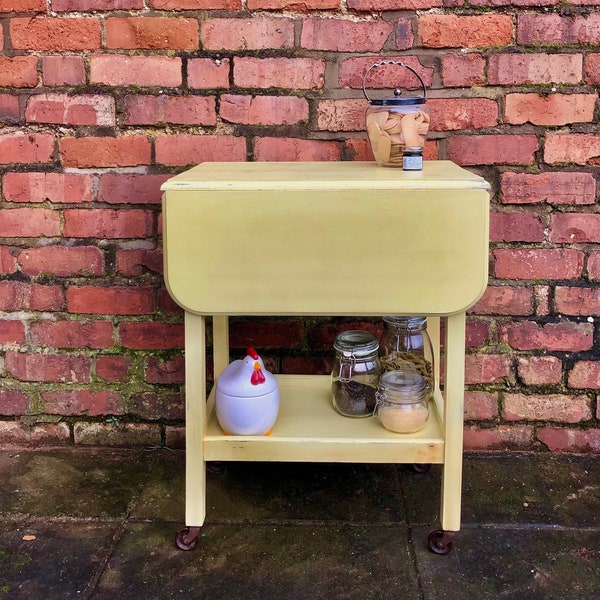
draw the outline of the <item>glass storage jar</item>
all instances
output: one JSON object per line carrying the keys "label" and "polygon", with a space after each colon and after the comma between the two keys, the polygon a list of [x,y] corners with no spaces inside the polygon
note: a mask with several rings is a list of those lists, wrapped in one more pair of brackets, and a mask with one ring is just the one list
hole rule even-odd
{"label": "glass storage jar", "polygon": [[331,378],[331,383],[333,407],[339,414],[349,417],[367,417],[373,414],[376,400],[375,395],[381,370],[378,354],[379,345],[376,337],[369,332],[357,330],[352,330],[339,333],[334,342],[335,356]]}
{"label": "glass storage jar", "polygon": [[398,433],[413,433],[424,428],[429,417],[429,389],[426,379],[416,371],[397,370],[385,372],[381,377],[376,395],[376,405],[375,416],[386,429]]}
{"label": "glass storage jar", "polygon": [[383,316],[384,327],[379,344],[379,353],[383,371],[406,370],[413,370],[424,376],[432,392],[434,388],[434,360],[432,344],[427,331],[427,319],[423,316],[406,317],[402,316]]}

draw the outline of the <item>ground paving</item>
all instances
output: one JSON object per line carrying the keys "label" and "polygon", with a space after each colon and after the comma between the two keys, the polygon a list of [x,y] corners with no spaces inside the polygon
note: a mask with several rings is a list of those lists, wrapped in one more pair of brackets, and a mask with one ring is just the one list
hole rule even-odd
{"label": "ground paving", "polygon": [[146,600],[176,598],[195,600],[277,599],[444,600],[600,600],[600,457],[544,454],[469,454],[464,459],[463,522],[450,555],[438,556],[427,549],[427,533],[439,526],[440,467],[435,465],[423,475],[404,465],[229,463],[207,474],[207,518],[195,550],[184,552],[176,548],[173,535],[184,519],[184,455],[181,451],[153,450],[60,449],[0,451],[0,600]]}

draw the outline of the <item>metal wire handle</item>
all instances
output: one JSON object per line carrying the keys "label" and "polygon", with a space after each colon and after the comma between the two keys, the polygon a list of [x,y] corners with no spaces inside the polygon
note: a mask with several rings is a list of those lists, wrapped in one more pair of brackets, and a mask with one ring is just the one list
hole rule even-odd
{"label": "metal wire handle", "polygon": [[421,77],[415,69],[404,63],[400,61],[384,60],[379,62],[372,65],[365,73],[363,77],[362,89],[365,97],[371,103],[371,99],[368,95],[366,89],[366,81],[368,75],[372,69],[387,65],[395,65],[403,67],[407,69],[413,73],[418,79],[422,87],[423,91],[423,97],[426,98],[426,88],[424,83]]}

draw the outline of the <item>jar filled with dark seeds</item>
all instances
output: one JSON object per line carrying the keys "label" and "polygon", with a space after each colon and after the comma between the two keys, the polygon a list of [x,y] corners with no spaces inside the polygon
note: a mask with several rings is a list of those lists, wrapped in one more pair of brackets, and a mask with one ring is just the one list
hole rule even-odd
{"label": "jar filled with dark seeds", "polygon": [[349,417],[367,417],[372,415],[376,404],[376,393],[381,369],[378,354],[379,345],[376,337],[368,332],[357,330],[352,330],[339,333],[334,342],[335,358],[332,373],[332,394],[333,406],[339,414]]}

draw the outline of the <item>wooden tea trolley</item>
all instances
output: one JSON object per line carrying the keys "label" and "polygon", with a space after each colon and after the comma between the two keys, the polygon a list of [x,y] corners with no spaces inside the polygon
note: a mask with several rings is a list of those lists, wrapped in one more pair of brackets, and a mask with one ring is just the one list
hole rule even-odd
{"label": "wooden tea trolley", "polygon": [[[460,526],[465,341],[465,311],[480,298],[488,282],[489,184],[483,179],[447,161],[431,161],[416,173],[380,167],[368,162],[204,163],[172,178],[163,185],[165,278],[170,294],[185,311],[186,477],[186,525],[178,530],[175,543],[182,549],[193,549],[205,519],[206,461],[293,461],[443,464],[441,503],[441,529],[431,532],[428,542],[434,553],[447,553]],[[206,401],[206,317],[211,315],[215,380],[229,362],[228,315],[327,315],[350,316],[427,315],[437,366],[440,362],[440,320],[445,320],[443,390],[436,386],[430,419],[424,430],[409,435],[390,432],[372,418],[356,419],[341,417],[332,407],[329,376],[278,375],[281,399],[279,416],[270,436],[226,436],[218,425],[214,409],[214,390]]]}

